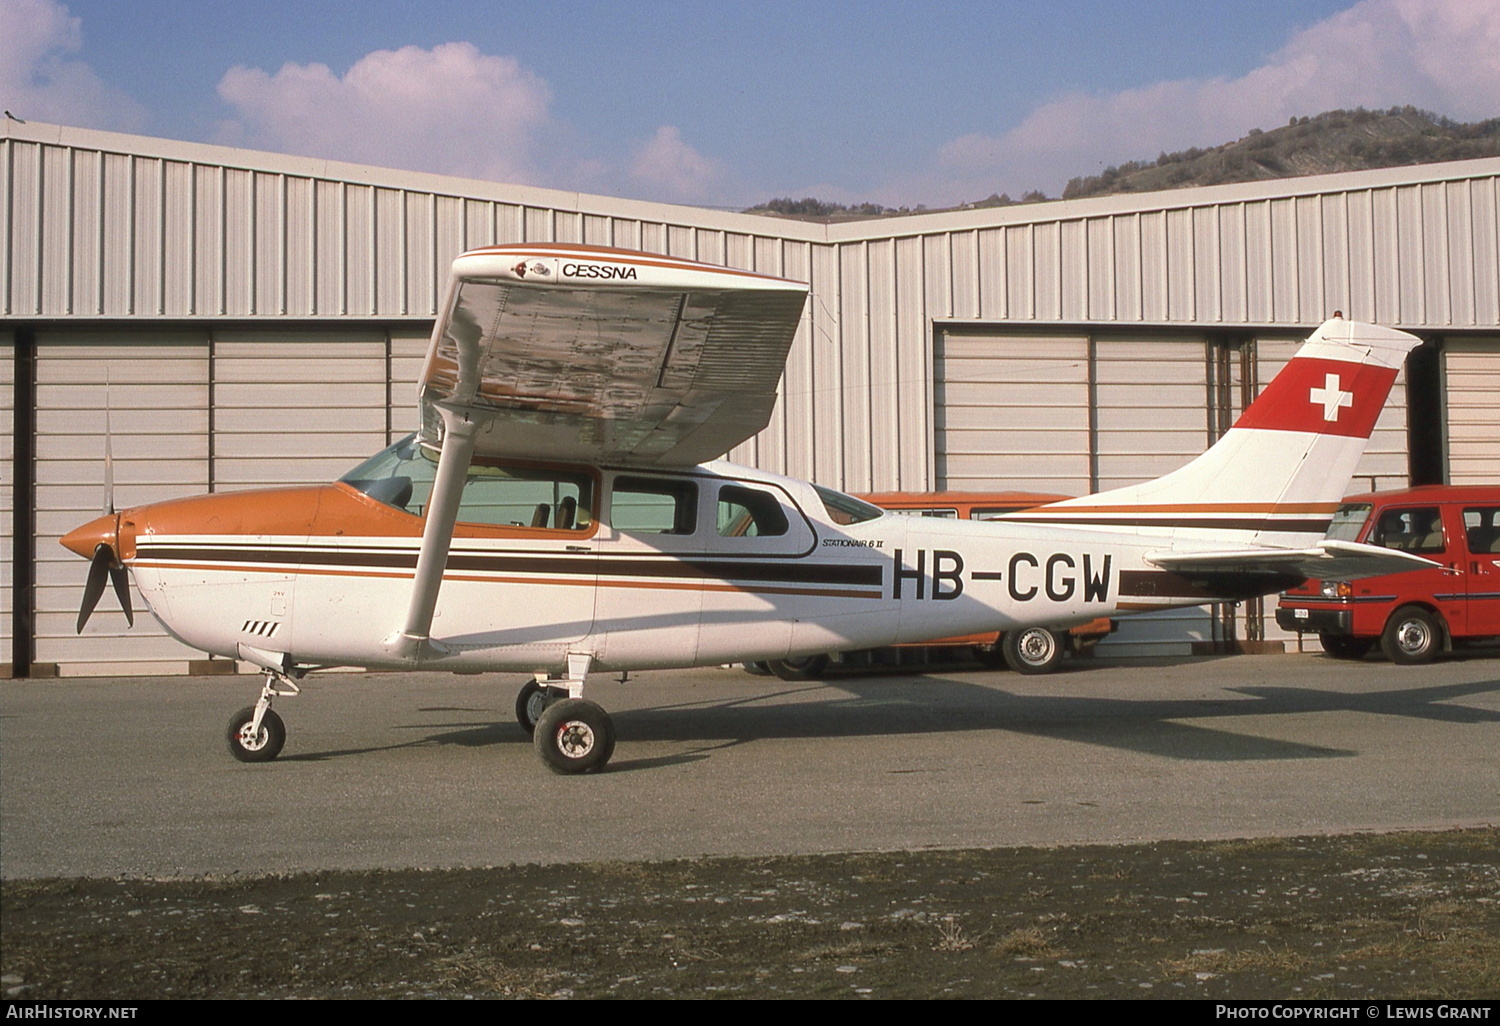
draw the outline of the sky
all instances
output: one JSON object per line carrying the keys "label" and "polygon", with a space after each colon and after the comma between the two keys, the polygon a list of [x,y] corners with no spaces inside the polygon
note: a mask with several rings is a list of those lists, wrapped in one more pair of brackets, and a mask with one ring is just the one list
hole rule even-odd
{"label": "sky", "polygon": [[523,0],[240,0],[230,5],[181,0],[0,0],[0,105],[18,118],[641,199],[737,209],[778,196],[935,208],[1036,189],[1057,197],[1069,178],[1192,146],[1212,146],[1330,109],[1414,105],[1464,122],[1500,116],[1500,0],[1141,0],[1055,0],[1045,5],[997,0],[753,0]]}

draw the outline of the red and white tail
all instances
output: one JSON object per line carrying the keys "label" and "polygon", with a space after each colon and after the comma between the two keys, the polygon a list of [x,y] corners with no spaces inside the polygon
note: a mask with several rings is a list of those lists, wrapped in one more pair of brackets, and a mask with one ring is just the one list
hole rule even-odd
{"label": "red and white tail", "polygon": [[1398,330],[1336,318],[1323,323],[1214,447],[1185,466],[1154,481],[1056,503],[1028,513],[1026,519],[1078,526],[1092,526],[1225,545],[1308,546],[1321,539],[1339,499],[1343,496],[1406,355],[1421,342],[1416,337]]}

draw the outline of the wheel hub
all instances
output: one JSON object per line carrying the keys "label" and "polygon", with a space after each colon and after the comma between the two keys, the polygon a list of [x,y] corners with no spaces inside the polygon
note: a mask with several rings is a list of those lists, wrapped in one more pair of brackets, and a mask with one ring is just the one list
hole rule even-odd
{"label": "wheel hub", "polygon": [[1045,636],[1032,631],[1023,637],[1020,647],[1022,653],[1028,660],[1039,661],[1046,659],[1050,653],[1051,646],[1049,640]]}
{"label": "wheel hub", "polygon": [[564,722],[559,728],[557,738],[557,748],[569,758],[578,759],[586,757],[594,748],[596,741],[595,732],[588,724],[578,720]]}
{"label": "wheel hub", "polygon": [[252,732],[252,724],[248,722],[239,729],[238,740],[241,746],[248,751],[259,751],[265,747],[269,739],[269,731],[264,727],[257,733]]}
{"label": "wheel hub", "polygon": [[1416,622],[1402,623],[1397,633],[1397,640],[1400,647],[1406,652],[1419,652],[1425,649],[1429,642],[1428,632],[1423,624]]}

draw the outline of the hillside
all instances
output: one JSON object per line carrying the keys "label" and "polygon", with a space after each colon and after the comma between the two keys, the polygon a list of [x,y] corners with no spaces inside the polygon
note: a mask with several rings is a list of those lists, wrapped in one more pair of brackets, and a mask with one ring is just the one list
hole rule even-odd
{"label": "hillside", "polygon": [[[1061,198],[1070,199],[1129,192],[1141,192],[1430,163],[1500,155],[1500,118],[1465,124],[1408,106],[1383,111],[1337,110],[1310,117],[1294,118],[1285,126],[1269,130],[1255,129],[1241,139],[1208,149],[1194,148],[1160,156],[1153,162],[1134,161],[1110,167],[1098,175],[1070,179]],[[850,206],[807,198],[797,200],[787,197],[754,206],[745,212],[823,222],[843,221],[931,212],[926,206],[890,208],[871,203]],[[968,209],[1040,202],[1055,198],[1031,191],[1015,201],[1004,193],[949,209]]]}
{"label": "hillside", "polygon": [[1289,125],[1267,131],[1254,130],[1239,140],[1205,150],[1196,148],[1160,156],[1153,163],[1133,162],[1106,169],[1101,175],[1071,179],[1063,193],[1063,199],[1261,180],[1428,163],[1500,155],[1500,118],[1464,125],[1410,106],[1387,111],[1339,110],[1293,120]]}

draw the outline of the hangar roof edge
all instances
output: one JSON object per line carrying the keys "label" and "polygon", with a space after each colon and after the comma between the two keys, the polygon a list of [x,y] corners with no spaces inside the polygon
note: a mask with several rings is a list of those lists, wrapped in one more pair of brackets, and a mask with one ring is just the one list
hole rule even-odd
{"label": "hangar roof edge", "polygon": [[811,243],[849,243],[993,227],[1074,220],[1127,213],[1169,210],[1246,201],[1307,196],[1331,192],[1447,182],[1500,176],[1500,157],[1298,177],[987,208],[974,208],[825,224],[691,206],[492,181],[202,143],[35,122],[0,121],[0,139],[63,146],[217,166],[608,216],[680,224]]}

